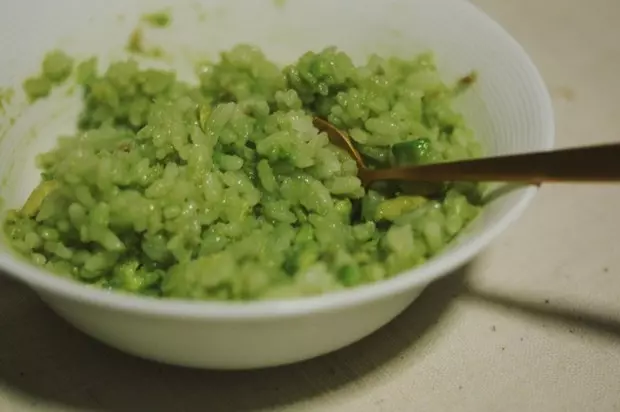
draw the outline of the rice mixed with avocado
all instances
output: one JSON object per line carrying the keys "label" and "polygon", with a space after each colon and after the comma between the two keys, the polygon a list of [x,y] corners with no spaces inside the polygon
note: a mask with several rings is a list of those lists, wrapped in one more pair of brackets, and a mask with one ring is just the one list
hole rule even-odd
{"label": "rice mixed with avocado", "polygon": [[220,61],[200,67],[199,84],[182,83],[171,71],[142,69],[132,60],[114,63],[101,75],[94,59],[73,68],[72,59],[58,51],[46,58],[40,76],[24,84],[32,100],[47,95],[52,85],[72,75],[83,87],[84,106],[76,136],[60,137],[56,148],[37,157],[43,178],[22,209],[8,212],[3,230],[16,251],[44,269],[102,288],[158,297],[213,300],[251,300],[315,295],[386,279],[425,262],[444,248],[479,212],[474,185],[446,184],[429,192],[424,185],[380,183],[366,190],[356,176],[356,163],[313,126],[313,116],[323,117],[350,134],[371,167],[439,162],[480,156],[480,145],[462,118],[450,105],[475,77],[469,76],[449,86],[443,83],[430,53],[410,59],[370,57],[365,65],[356,66],[346,54],[333,48],[304,54],[297,62],[281,69],[257,49],[243,44],[221,54]]}

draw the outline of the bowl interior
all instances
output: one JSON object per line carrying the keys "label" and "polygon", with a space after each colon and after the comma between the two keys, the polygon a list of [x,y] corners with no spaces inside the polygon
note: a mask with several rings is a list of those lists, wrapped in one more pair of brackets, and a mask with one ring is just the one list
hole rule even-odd
{"label": "bowl interior", "polygon": [[[342,0],[288,1],[186,0],[88,0],[24,0],[0,6],[0,52],[3,56],[3,64],[0,68],[0,88],[15,88],[12,100],[5,99],[0,116],[0,190],[3,210],[21,204],[39,180],[34,164],[34,155],[51,147],[57,136],[73,130],[79,107],[79,94],[70,88],[55,91],[50,99],[28,107],[20,86],[24,78],[37,72],[42,56],[52,48],[59,47],[78,57],[99,56],[102,67],[110,60],[124,57],[124,46],[143,12],[165,9],[172,10],[173,22],[170,28],[144,31],[145,44],[161,45],[167,51],[165,62],[144,63],[172,65],[190,76],[192,64],[199,59],[216,57],[218,52],[239,43],[250,43],[261,47],[269,57],[284,64],[308,50],[317,50],[333,44],[360,60],[371,54],[409,56],[431,50],[435,52],[440,69],[446,80],[450,81],[472,70],[478,71],[480,80],[473,90],[462,97],[457,105],[486,146],[488,154],[499,154],[547,149],[553,144],[553,120],[548,94],[536,70],[520,47],[497,25],[468,2],[460,0]],[[505,196],[487,207],[481,219],[448,251],[430,263],[433,274],[446,270],[441,261],[451,255],[454,262],[468,258],[480,246],[481,236],[490,231],[497,232],[515,218],[533,193],[533,189],[522,189]],[[11,260],[6,243],[0,240],[0,263]]]}

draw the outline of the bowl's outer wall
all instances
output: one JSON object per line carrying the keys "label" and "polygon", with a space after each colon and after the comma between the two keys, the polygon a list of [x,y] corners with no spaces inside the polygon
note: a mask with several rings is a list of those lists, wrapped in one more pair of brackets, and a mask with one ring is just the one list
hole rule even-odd
{"label": "bowl's outer wall", "polygon": [[[370,53],[407,56],[433,49],[441,70],[448,81],[476,69],[481,81],[459,102],[459,107],[492,154],[530,151],[551,148],[553,141],[553,117],[548,93],[537,72],[520,47],[488,17],[464,0],[314,0],[288,0],[283,7],[276,7],[272,1],[214,0],[55,0],[24,0],[0,5],[0,51],[4,57],[0,73],[0,86],[15,86],[16,94],[0,113],[0,194],[9,208],[23,202],[38,180],[33,154],[51,147],[59,133],[72,131],[79,108],[79,95],[60,90],[49,99],[28,108],[19,86],[26,75],[37,73],[43,53],[58,46],[83,59],[96,52],[103,67],[110,60],[123,57],[123,47],[143,12],[169,7],[173,10],[174,22],[168,30],[145,31],[146,44],[158,43],[171,52],[169,58],[187,76],[193,66],[180,61],[210,55],[241,42],[259,45],[270,58],[285,63],[307,50],[336,45],[359,60]],[[338,296],[320,296],[307,305],[294,302],[281,305],[249,304],[244,308],[183,306],[173,302],[154,303],[131,297],[111,296],[54,278],[16,260],[4,241],[0,240],[0,269],[36,288],[44,299],[62,316],[87,333],[111,345],[140,356],[180,365],[225,368],[245,368],[290,363],[333,350],[361,338],[392,319],[431,281],[470,259],[519,216],[536,190],[518,190],[489,206],[474,227],[445,253],[424,266],[396,278]]]}
{"label": "bowl's outer wall", "polygon": [[250,369],[268,367],[291,363],[312,358],[346,346],[370,334],[391,320],[408,306],[421,292],[423,288],[417,288],[392,297],[341,310],[277,319],[253,320],[181,319],[176,317],[166,318],[122,311],[105,311],[82,302],[69,301],[43,292],[38,292],[42,299],[56,312],[80,330],[112,346],[132,354],[166,363],[190,367],[217,369]]}

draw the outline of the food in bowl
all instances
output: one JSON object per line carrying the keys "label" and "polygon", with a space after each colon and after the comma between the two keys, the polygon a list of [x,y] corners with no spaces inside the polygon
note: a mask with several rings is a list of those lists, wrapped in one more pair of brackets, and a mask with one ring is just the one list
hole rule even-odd
{"label": "food in bowl", "polygon": [[157,297],[202,300],[259,300],[315,295],[387,279],[422,263],[441,252],[479,213],[476,185],[445,183],[437,196],[422,185],[379,183],[366,190],[356,176],[356,163],[313,126],[312,116],[321,116],[349,134],[372,168],[473,158],[481,155],[481,145],[451,104],[476,78],[470,74],[451,86],[442,82],[431,53],[410,59],[370,57],[365,64],[356,66],[348,55],[334,48],[304,54],[298,61],[282,69],[267,59],[259,49],[244,44],[222,53],[219,61],[200,66],[197,85],[179,80],[173,71],[143,69],[132,59],[111,64],[103,74],[98,73],[96,59],[85,61],[72,71],[72,58],[56,51],[45,59],[41,75],[24,86],[32,100],[46,96],[54,85],[72,75],[83,88],[84,105],[76,135],[59,138],[56,148],[37,157],[43,180],[21,209],[8,212],[3,229],[15,251],[50,272],[101,288]]}

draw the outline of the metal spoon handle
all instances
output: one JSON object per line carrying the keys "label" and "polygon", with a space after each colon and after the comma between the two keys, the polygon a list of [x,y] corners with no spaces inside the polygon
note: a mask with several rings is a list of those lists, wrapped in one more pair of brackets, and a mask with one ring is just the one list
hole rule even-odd
{"label": "metal spoon handle", "polygon": [[609,144],[597,146],[504,156],[420,166],[393,168],[382,170],[362,170],[360,176],[366,183],[382,180],[399,180],[432,182],[445,181],[464,181],[517,182],[533,184],[539,184],[543,182],[609,182],[620,181],[620,144]]}

